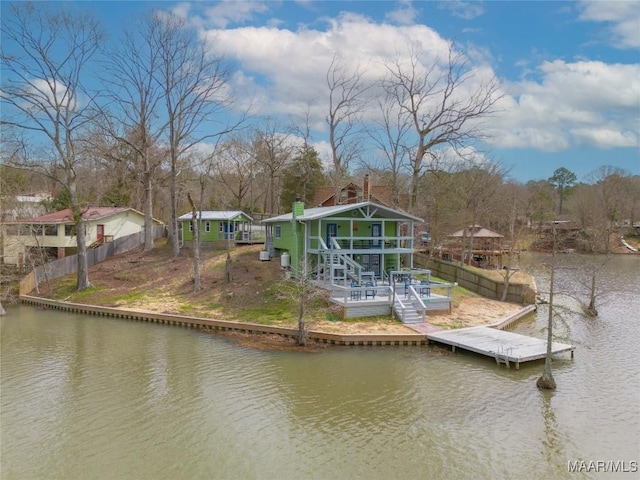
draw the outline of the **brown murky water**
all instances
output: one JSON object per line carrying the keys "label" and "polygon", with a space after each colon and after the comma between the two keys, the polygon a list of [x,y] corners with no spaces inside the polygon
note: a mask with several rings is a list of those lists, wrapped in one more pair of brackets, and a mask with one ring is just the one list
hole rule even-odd
{"label": "brown murky water", "polygon": [[[616,257],[607,263],[599,280],[606,292],[597,320],[568,314],[557,328],[560,337],[577,345],[576,359],[554,363],[557,391],[543,394],[534,386],[543,364],[524,365],[519,371],[497,366],[492,360],[465,353],[448,354],[437,348],[415,347],[363,348],[330,348],[314,354],[260,351],[241,347],[224,338],[181,328],[46,311],[23,306],[8,308],[9,315],[1,319],[1,472],[1,479],[385,479],[396,478],[459,479],[600,478],[594,474],[569,473],[568,461],[639,461],[640,444],[640,257]],[[580,275],[573,267],[591,260],[587,257],[564,257],[565,267],[557,273],[562,289],[581,294]],[[515,331],[543,337],[547,311],[543,309],[518,325]],[[542,291],[546,281],[540,257],[528,257]]]}

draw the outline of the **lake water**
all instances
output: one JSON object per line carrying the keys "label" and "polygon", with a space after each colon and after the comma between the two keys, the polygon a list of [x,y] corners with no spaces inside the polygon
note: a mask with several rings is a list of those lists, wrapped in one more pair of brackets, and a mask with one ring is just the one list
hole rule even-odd
{"label": "lake water", "polygon": [[[608,260],[598,278],[605,295],[596,320],[569,313],[558,325],[559,340],[576,344],[575,359],[553,362],[557,391],[543,393],[534,386],[544,363],[524,364],[519,371],[496,365],[492,359],[433,347],[335,347],[316,353],[267,352],[237,346],[229,339],[189,329],[13,306],[1,320],[0,479],[78,479],[491,479],[638,478],[638,474],[569,473],[568,462],[586,461],[638,462],[640,447],[640,257],[622,256]],[[591,257],[567,256],[557,274],[559,289],[579,293],[582,289],[575,266],[591,261]],[[519,323],[514,331],[545,337],[546,308]],[[548,282],[542,255],[523,259],[534,272],[541,292]],[[575,300],[566,297],[562,302],[571,306]]]}

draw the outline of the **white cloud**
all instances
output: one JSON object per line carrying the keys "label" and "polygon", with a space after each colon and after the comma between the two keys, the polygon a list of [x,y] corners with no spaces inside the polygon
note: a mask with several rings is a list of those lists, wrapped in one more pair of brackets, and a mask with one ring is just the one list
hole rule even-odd
{"label": "white cloud", "polygon": [[268,12],[269,8],[266,3],[255,1],[246,1],[224,0],[208,8],[202,8],[202,4],[197,2],[193,3],[184,2],[179,4],[172,9],[173,14],[184,18],[188,18],[192,25],[202,28],[203,26],[219,28],[225,28],[232,24],[241,24],[253,20],[255,15]]}
{"label": "white cloud", "polygon": [[[368,83],[380,79],[385,73],[384,62],[400,57],[402,61],[408,61],[410,45],[417,52],[423,67],[433,66],[449,48],[449,42],[432,29],[424,25],[402,25],[378,24],[360,15],[344,14],[335,19],[329,19],[326,31],[302,28],[295,31],[273,27],[247,27],[208,30],[205,35],[212,50],[226,55],[238,64],[239,70],[230,83],[240,110],[251,102],[257,114],[303,118],[309,108],[311,126],[319,140],[326,131],[325,121],[328,95],[326,72],[335,53],[348,65],[364,72],[364,78]],[[499,111],[486,121],[492,136],[488,144],[494,147],[529,148],[546,151],[561,151],[576,146],[588,146],[602,148],[638,146],[640,137],[637,118],[640,107],[640,65],[608,64],[596,61],[580,61],[568,62],[557,60],[528,65],[538,73],[536,81],[526,79],[501,84],[505,95],[498,104]],[[490,50],[465,46],[475,70],[468,91],[494,75]]]}
{"label": "white cloud", "polygon": [[210,48],[238,62],[243,73],[234,78],[239,81],[234,84],[237,98],[255,97],[265,110],[264,114],[302,114],[311,101],[313,119],[324,118],[324,106],[313,110],[313,105],[324,102],[328,96],[326,74],[334,54],[338,54],[343,62],[353,68],[360,68],[367,81],[377,80],[386,72],[383,62],[398,56],[399,52],[407,52],[409,44],[415,44],[424,62],[431,63],[448,48],[448,43],[433,30],[423,25],[399,26],[373,23],[359,15],[344,15],[339,18],[330,20],[327,31],[304,29],[293,31],[271,27],[249,27],[209,30],[206,34]]}
{"label": "white cloud", "polygon": [[[28,95],[17,100],[16,103],[20,104],[32,114],[46,113],[54,116],[57,110],[72,112],[84,106],[84,102],[78,97],[77,92],[70,91],[67,86],[54,79],[35,79],[29,82]],[[3,96],[6,93],[2,92]]]}
{"label": "white cloud", "polygon": [[595,22],[604,22],[609,24],[612,37],[612,43],[619,48],[636,48],[640,47],[640,2],[635,0],[615,1],[585,0],[580,3],[581,12],[579,16],[580,20]]}
{"label": "white cloud", "polygon": [[604,126],[600,128],[596,127],[588,129],[572,129],[571,134],[575,137],[581,140],[583,144],[601,148],[624,147],[635,147],[640,144],[637,132],[625,131],[621,131],[613,125],[610,127]]}
{"label": "white cloud", "polygon": [[484,14],[485,10],[481,2],[477,1],[470,2],[462,1],[447,1],[439,3],[439,8],[449,10],[455,16],[467,20],[471,20]]}
{"label": "white cloud", "polygon": [[401,25],[410,25],[414,23],[415,19],[418,15],[418,10],[414,8],[410,0],[403,0],[399,2],[400,4],[397,9],[389,12],[384,16],[392,22]]}
{"label": "white cloud", "polygon": [[640,65],[607,64],[600,62],[582,62],[568,63],[559,61],[545,62],[538,67],[542,75],[541,83],[526,81],[505,85],[510,95],[501,102],[502,113],[492,121],[493,138],[492,143],[498,147],[525,148],[530,147],[546,151],[561,151],[573,146],[586,146],[602,148],[640,146],[637,117],[640,106]]}

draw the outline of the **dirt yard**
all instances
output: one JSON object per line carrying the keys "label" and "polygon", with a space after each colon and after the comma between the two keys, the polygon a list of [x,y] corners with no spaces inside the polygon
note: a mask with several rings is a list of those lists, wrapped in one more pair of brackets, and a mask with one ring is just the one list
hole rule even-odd
{"label": "dirt yard", "polygon": [[[152,252],[147,253],[137,250],[111,258],[90,269],[90,280],[94,288],[87,292],[74,293],[75,277],[69,277],[55,284],[53,297],[74,302],[219,319],[287,326],[295,326],[295,306],[282,289],[283,277],[278,260],[259,261],[260,245],[239,247],[230,252],[231,281],[227,282],[227,251],[208,250],[202,251],[202,291],[194,293],[193,264],[190,250],[183,250],[178,258],[173,258],[166,240],[161,240]],[[449,315],[432,315],[427,318],[429,322],[445,328],[456,328],[493,323],[518,310],[521,306],[486,299],[478,296],[464,296]],[[397,321],[389,318],[368,319],[364,321],[339,321],[327,306],[326,299],[317,299],[308,309],[308,329],[336,333],[408,333],[412,331]]]}

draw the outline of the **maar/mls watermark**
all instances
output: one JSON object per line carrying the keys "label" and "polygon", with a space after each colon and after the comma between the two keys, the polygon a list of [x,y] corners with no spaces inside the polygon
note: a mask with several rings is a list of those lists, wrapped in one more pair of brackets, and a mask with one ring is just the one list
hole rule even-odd
{"label": "maar/mls watermark", "polygon": [[588,461],[584,460],[569,460],[567,463],[567,468],[570,473],[637,473],[639,470],[639,465],[638,461],[623,461],[619,460],[615,461],[595,460]]}

